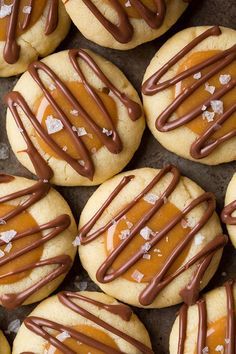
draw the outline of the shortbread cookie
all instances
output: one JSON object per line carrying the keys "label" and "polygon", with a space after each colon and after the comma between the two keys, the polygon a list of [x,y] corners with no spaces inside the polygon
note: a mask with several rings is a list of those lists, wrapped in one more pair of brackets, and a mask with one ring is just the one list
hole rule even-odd
{"label": "shortbread cookie", "polygon": [[82,264],[94,282],[98,284],[104,292],[124,302],[141,307],[159,308],[176,304],[183,301],[187,303],[194,303],[198,297],[199,290],[205,287],[216,270],[227,238],[223,236],[219,220],[215,212],[215,197],[210,193],[206,193],[192,181],[185,177],[181,177],[180,172],[173,166],[168,166],[160,170],[145,168],[123,173],[104,183],[93,195],[89,200],[81,214],[79,235],[77,239],[80,241],[79,253]]}
{"label": "shortbread cookie", "polygon": [[11,352],[10,347],[7,340],[4,335],[2,331],[0,329],[0,354],[10,354]]}
{"label": "shortbread cookie", "polygon": [[236,160],[236,107],[235,103],[236,89],[236,31],[231,29],[215,27],[196,27],[183,30],[169,39],[156,54],[146,71],[142,88],[144,104],[148,125],[155,138],[167,149],[185,158],[206,164],[215,165]]}
{"label": "shortbread cookie", "polygon": [[114,299],[102,293],[94,292],[63,292],[42,302],[24,321],[20,329],[14,342],[13,350],[13,354],[18,354],[28,352],[40,354],[53,353],[98,353],[117,354],[121,353],[138,354],[153,354],[149,337],[146,329],[129,307],[119,303]]}
{"label": "shortbread cookie", "polygon": [[226,225],[232,242],[235,247],[236,247],[236,173],[235,173],[227,188],[225,200],[225,207],[222,212],[221,216],[222,220]]}
{"label": "shortbread cookie", "polygon": [[97,185],[121,171],[130,160],[139,145],[145,125],[140,100],[137,93],[119,69],[109,62],[89,51],[74,49],[57,53],[30,65],[28,70],[17,83],[13,91],[6,96],[5,100],[9,108],[7,115],[7,130],[10,143],[14,152],[21,163],[32,172],[35,173],[35,156],[42,156],[48,166],[53,172],[52,183],[68,186],[77,185]]}
{"label": "shortbread cookie", "polygon": [[196,305],[189,307],[183,305],[173,326],[170,338],[170,354],[205,354],[210,353],[231,354],[235,354],[235,322],[236,288],[234,281],[227,281],[224,286],[216,289],[206,294],[202,299],[198,301]]}
{"label": "shortbread cookie", "polygon": [[11,0],[6,0],[0,2],[0,77],[6,77],[21,73],[27,70],[28,65],[39,57],[43,57],[53,52],[69,31],[70,24],[70,20],[60,0]]}
{"label": "shortbread cookie", "polygon": [[73,244],[76,233],[76,225],[69,207],[63,198],[54,190],[50,186],[47,180],[43,180],[35,181],[20,177],[15,177],[7,175],[0,175],[0,288],[0,304],[5,307],[11,309],[24,304],[28,304],[39,301],[46,297],[57,288],[71,268],[76,252],[76,248]]}
{"label": "shortbread cookie", "polygon": [[91,0],[62,0],[71,19],[85,37],[94,42],[100,45],[116,49],[125,50],[133,48],[145,42],[150,41],[160,36],[164,33],[177,21],[188,5],[188,1],[182,0],[132,0],[128,1],[124,0],[100,0],[95,2]]}

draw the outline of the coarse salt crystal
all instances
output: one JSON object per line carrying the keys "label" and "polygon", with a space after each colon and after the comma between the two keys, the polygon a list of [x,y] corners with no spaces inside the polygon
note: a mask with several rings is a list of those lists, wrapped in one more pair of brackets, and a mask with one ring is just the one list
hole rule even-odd
{"label": "coarse salt crystal", "polygon": [[14,238],[17,233],[15,230],[7,230],[9,231],[1,232],[0,234],[0,238],[3,242],[8,243]]}
{"label": "coarse salt crystal", "polygon": [[12,10],[12,6],[14,5],[2,5],[0,8],[0,19],[4,18],[5,17],[10,15]]}
{"label": "coarse salt crystal", "polygon": [[202,75],[201,76],[201,72],[197,72],[199,73],[195,73],[193,76],[194,79],[199,80],[200,79]]}
{"label": "coarse salt crystal", "polygon": [[219,114],[223,114],[223,102],[220,100],[213,100],[210,102],[212,110],[216,113]]}
{"label": "coarse salt crystal", "polygon": [[146,194],[143,199],[147,202],[154,205],[159,198],[157,195],[150,193],[148,194]]}
{"label": "coarse salt crystal", "polygon": [[87,135],[87,132],[85,128],[83,127],[79,127],[78,129],[77,127],[78,136],[83,136]]}
{"label": "coarse salt crystal", "polygon": [[143,246],[142,244],[141,250],[142,252],[147,253],[151,248],[151,244],[148,242],[146,242]]}
{"label": "coarse salt crystal", "polygon": [[132,273],[131,277],[135,280],[140,283],[142,280],[144,276],[144,274],[143,274],[137,270],[136,270]]}
{"label": "coarse salt crystal", "polygon": [[78,111],[74,109],[75,110],[71,110],[70,113],[74,116],[78,116],[79,114],[79,112]]}
{"label": "coarse salt crystal", "polygon": [[222,74],[221,76],[220,74],[219,81],[222,85],[224,85],[228,84],[231,80],[231,75],[227,74]]}
{"label": "coarse salt crystal", "polygon": [[79,236],[76,236],[76,237],[72,243],[74,247],[80,246],[81,245],[81,241]]}
{"label": "coarse salt crystal", "polygon": [[69,147],[65,146],[61,149],[66,152],[68,149],[68,148]]}
{"label": "coarse salt crystal", "polygon": [[225,343],[228,344],[230,343],[230,338],[225,338]]}
{"label": "coarse salt crystal", "polygon": [[210,83],[205,83],[205,90],[211,94],[214,94],[215,90],[215,86],[212,86],[208,84]]}
{"label": "coarse salt crystal", "polygon": [[55,84],[51,83],[49,86],[49,90],[52,91],[54,91],[56,88]]}
{"label": "coarse salt crystal", "polygon": [[149,260],[151,259],[151,255],[147,253],[145,253],[144,255],[143,253],[143,258]]}
{"label": "coarse salt crystal", "polygon": [[48,116],[45,122],[46,122],[46,126],[47,128],[48,134],[53,134],[58,132],[62,130],[63,129],[63,125],[61,121],[61,120],[58,119],[53,117],[51,114],[50,116]]}
{"label": "coarse salt crystal", "polygon": [[78,162],[80,165],[84,167],[85,165],[85,161],[83,160],[78,160]]}
{"label": "coarse salt crystal", "polygon": [[4,249],[5,252],[8,253],[11,251],[12,247],[12,243],[10,242],[9,242]]}
{"label": "coarse salt crystal", "polygon": [[108,135],[106,136],[110,136],[114,133],[113,132],[112,130],[109,130],[105,128],[103,128],[102,131],[102,133]]}
{"label": "coarse salt crystal", "polygon": [[193,216],[189,215],[188,217],[187,215],[187,223],[188,227],[193,228],[196,226],[196,220]]}
{"label": "coarse salt crystal", "polygon": [[153,231],[147,226],[145,227],[144,228],[140,230],[140,234],[145,240],[149,240],[151,235],[152,235]]}
{"label": "coarse salt crystal", "polygon": [[127,220],[126,219],[126,223],[129,229],[131,229],[133,227],[133,223]]}
{"label": "coarse salt crystal", "polygon": [[30,6],[24,6],[23,9],[23,13],[26,14],[30,14],[32,10],[32,7]]}
{"label": "coarse salt crystal", "polygon": [[194,240],[195,245],[199,246],[200,245],[204,242],[202,241],[206,238],[201,234],[199,233],[195,235]]}
{"label": "coarse salt crystal", "polygon": [[209,353],[209,348],[208,347],[204,347],[202,350],[202,354],[206,354]]}
{"label": "coarse salt crystal", "polygon": [[202,115],[203,119],[205,119],[209,122],[215,121],[214,120],[215,113],[214,112],[204,111]]}
{"label": "coarse salt crystal", "polygon": [[4,257],[5,255],[5,254],[0,248],[0,258]]}
{"label": "coarse salt crystal", "polygon": [[128,229],[123,230],[121,231],[119,236],[121,240],[123,240],[127,238],[130,234],[130,230]]}
{"label": "coarse salt crystal", "polygon": [[205,106],[204,104],[201,109],[203,111],[205,111],[207,108],[206,104]]}
{"label": "coarse salt crystal", "polygon": [[132,5],[129,0],[125,3],[125,7],[131,7]]}
{"label": "coarse salt crystal", "polygon": [[62,332],[56,336],[57,339],[61,342],[62,342],[71,337],[69,333],[66,331],[64,331]]}
{"label": "coarse salt crystal", "polygon": [[223,354],[224,352],[224,346],[222,345],[217,345],[215,349],[216,352],[221,352]]}

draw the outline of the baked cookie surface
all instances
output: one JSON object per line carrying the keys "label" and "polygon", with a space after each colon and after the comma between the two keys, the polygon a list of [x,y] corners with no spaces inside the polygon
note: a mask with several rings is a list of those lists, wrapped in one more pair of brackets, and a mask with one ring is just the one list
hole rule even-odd
{"label": "baked cookie surface", "polygon": [[164,147],[182,157],[210,165],[215,165],[236,160],[236,107],[235,102],[236,86],[236,31],[228,28],[221,28],[217,27],[195,27],[186,29],[178,33],[168,40],[156,54],[148,67],[144,77],[142,90],[145,111],[148,125],[153,135]]}
{"label": "baked cookie surface", "polygon": [[81,214],[78,237],[80,240],[79,253],[82,264],[93,281],[106,293],[124,302],[140,307],[160,308],[173,305],[182,302],[193,303],[197,300],[199,290],[204,288],[217,269],[223,248],[228,239],[221,234],[221,228],[218,217],[215,213],[215,197],[210,193],[206,193],[192,181],[185,177],[181,177],[180,172],[173,166],[168,166],[160,170],[145,168],[123,173],[106,182],[98,188],[89,200]]}
{"label": "baked cookie surface", "polygon": [[129,1],[123,0],[100,0],[95,2],[90,0],[62,0],[68,13],[74,23],[86,38],[102,46],[116,49],[125,50],[133,48],[145,42],[150,41],[160,36],[168,30],[177,20],[188,6],[187,1],[181,0],[141,0],[133,0]]}
{"label": "baked cookie surface", "polygon": [[198,301],[196,305],[189,307],[185,305],[181,308],[178,316],[173,326],[170,336],[170,354],[180,354],[225,353],[231,354],[235,353],[235,316],[236,294],[236,287],[234,281],[228,281],[221,287],[207,293],[202,299]]}
{"label": "baked cookie surface", "polygon": [[11,352],[10,347],[6,338],[1,330],[0,331],[0,354],[10,354]]}
{"label": "baked cookie surface", "polygon": [[225,207],[222,212],[221,216],[222,220],[226,225],[229,233],[229,235],[234,246],[235,248],[236,246],[236,173],[235,173],[232,178],[229,184],[226,192],[225,201]]}
{"label": "baked cookie surface", "polygon": [[101,183],[122,170],[132,157],[140,143],[145,124],[140,100],[137,93],[119,69],[103,58],[89,51],[80,49],[75,49],[54,54],[38,62],[31,64],[28,71],[20,78],[13,91],[6,96],[5,100],[9,107],[7,115],[7,132],[12,149],[21,163],[32,172],[35,173],[35,155],[42,156],[48,166],[53,171],[52,183],[68,186],[79,185],[95,185]]}
{"label": "baked cookie surface", "polygon": [[0,77],[6,77],[18,74],[27,70],[28,65],[39,57],[43,57],[53,52],[69,31],[70,24],[70,20],[60,0],[42,0],[38,1],[34,0],[29,1],[25,0],[6,0],[0,4]]}
{"label": "baked cookie surface", "polygon": [[39,301],[46,297],[57,288],[71,268],[76,252],[76,248],[72,243],[76,234],[76,225],[69,207],[65,201],[49,184],[47,180],[43,180],[35,181],[20,177],[15,177],[7,175],[0,175],[0,291],[0,304],[5,307],[10,309],[15,308],[23,304],[28,304]]}
{"label": "baked cookie surface", "polygon": [[104,353],[111,354],[127,353],[132,354],[153,354],[148,333],[143,325],[129,307],[119,303],[114,299],[102,293],[94,292],[62,292],[44,301],[26,318],[19,331],[13,345],[13,354],[19,354],[23,352],[31,352],[39,354],[52,353],[93,353],[100,354]]}

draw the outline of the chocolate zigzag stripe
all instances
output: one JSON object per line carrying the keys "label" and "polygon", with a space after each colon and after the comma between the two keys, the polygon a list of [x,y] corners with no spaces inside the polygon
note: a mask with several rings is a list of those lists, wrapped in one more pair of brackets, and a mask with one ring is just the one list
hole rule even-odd
{"label": "chocolate zigzag stripe", "polygon": [[[184,210],[179,212],[178,215],[171,219],[167,225],[163,227],[160,231],[155,233],[152,239],[148,242],[151,248],[152,248],[160,241],[190,212],[203,203],[207,203],[207,209],[199,221],[189,232],[185,237],[173,250],[159,272],[153,278],[139,296],[139,303],[146,306],[152,303],[163,288],[179,275],[195,264],[199,264],[192,280],[180,294],[186,303],[191,304],[197,300],[200,287],[200,283],[215,253],[227,243],[227,237],[223,235],[219,235],[206,245],[194,256],[172,274],[167,275],[169,270],[176,260],[184,250],[191,242],[195,236],[209,220],[213,214],[215,209],[215,196],[211,193],[204,193],[192,201]],[[165,201],[177,187],[181,177],[178,169],[170,165],[161,170],[143,191],[111,220],[105,225],[99,229],[91,233],[90,232],[105,210],[117,196],[135,176],[125,176],[101,207],[88,223],[83,226],[79,232],[80,241],[82,246],[94,240],[108,230],[113,223],[118,221],[165,176],[170,172],[173,176],[171,181],[166,189],[155,203],[150,210],[145,213],[130,230],[129,236],[120,243],[108,256],[97,271],[96,277],[98,282],[103,283],[109,283],[116,279],[122,275],[143,257],[143,250],[141,249],[135,253],[131,258],[116,270],[111,270],[112,266],[124,249],[163,205]]]}
{"label": "chocolate zigzag stripe", "polygon": [[71,105],[87,123],[94,134],[96,134],[101,141],[111,153],[117,154],[123,150],[122,143],[114,124],[103,102],[89,83],[87,82],[78,62],[78,59],[83,60],[95,74],[121,102],[126,108],[131,119],[135,120],[141,117],[142,113],[140,105],[121,92],[114,86],[100,69],[90,55],[83,50],[71,49],[68,54],[70,61],[80,78],[86,90],[96,104],[108,123],[112,128],[112,135],[108,136],[102,132],[102,128],[94,121],[68,88],[52,70],[45,64],[41,62],[32,63],[29,67],[29,73],[38,85],[49,103],[53,108],[62,122],[64,127],[69,134],[76,149],[84,162],[84,166],[81,165],[78,160],[73,158],[56,143],[41,125],[29,107],[23,96],[20,93],[13,91],[5,96],[5,100],[27,145],[27,152],[35,168],[38,163],[44,174],[52,174],[52,171],[35,148],[22,122],[17,107],[21,108],[30,121],[36,131],[39,135],[59,157],[66,161],[77,173],[92,180],[94,175],[94,165],[89,152],[79,135],[74,131],[71,123],[61,107],[56,102],[49,91],[44,85],[38,73],[39,70],[44,72],[53,82],[57,88]]}
{"label": "chocolate zigzag stripe", "polygon": [[[217,90],[211,97],[196,107],[186,114],[174,120],[169,121],[171,117],[185,100],[193,94],[198,88],[221,70],[231,63],[236,59],[236,45],[219,53],[197,65],[178,74],[171,79],[161,82],[160,81],[165,74],[186,55],[200,43],[210,36],[219,36],[221,33],[220,27],[216,26],[207,30],[193,40],[171,59],[160,69],[155,73],[143,84],[142,91],[144,95],[151,96],[168,88],[204,69],[214,64],[216,65],[212,68],[198,80],[178,95],[173,101],[160,115],[156,120],[156,127],[159,132],[168,132],[176,129],[195,119],[197,117],[202,114],[202,106],[210,107],[211,101],[220,99],[236,86],[236,81],[234,78],[222,88]],[[213,124],[206,129],[192,145],[190,151],[191,156],[196,159],[200,159],[206,157],[216,149],[221,144],[236,136],[236,128],[217,139],[213,139],[214,134],[236,111],[236,104],[234,104],[215,120]]]}
{"label": "chocolate zigzag stripe", "polygon": [[[6,41],[3,54],[5,61],[9,64],[13,64],[17,62],[19,58],[20,54],[20,46],[17,44],[16,33],[18,23],[19,11],[21,0],[14,0],[13,2],[11,14],[10,13],[8,24]],[[48,0],[49,4],[48,14],[46,22],[45,34],[48,35],[52,33],[56,29],[58,22],[58,0]],[[29,13],[25,13],[21,27],[22,30],[27,30],[30,24],[30,22],[32,11]],[[29,6],[35,6],[35,0],[30,0]]]}
{"label": "chocolate zigzag stripe", "polygon": [[[228,339],[225,343],[225,354],[235,354],[236,347],[235,342],[236,319],[235,316],[234,295],[233,290],[235,281],[231,280],[225,283],[225,288],[227,300],[227,315],[226,338]],[[203,350],[206,346],[207,336],[207,312],[206,303],[205,299],[202,299],[197,302],[199,318],[198,326],[197,347],[197,354],[202,354]],[[180,308],[179,317],[179,333],[178,350],[178,354],[184,354],[184,350],[187,333],[187,320],[188,306],[184,305]]]}
{"label": "chocolate zigzag stripe", "polygon": [[222,212],[221,217],[222,221],[226,224],[231,225],[236,225],[236,217],[232,215],[236,210],[236,200],[225,206],[225,207]]}
{"label": "chocolate zigzag stripe", "polygon": [[[39,261],[27,265],[23,265],[14,271],[11,271],[0,276],[1,279],[40,267],[43,267],[49,265],[57,265],[57,267],[42,279],[27,289],[18,293],[11,293],[0,296],[1,304],[7,308],[12,309],[24,303],[30,296],[49,283],[63,274],[67,273],[72,265],[72,261],[69,255],[61,255],[59,256]],[[71,222],[69,215],[63,214],[47,223],[26,230],[17,234],[12,241],[12,243],[17,240],[40,232],[49,230],[47,234],[23,248],[8,255],[0,259],[0,266],[7,264],[21,256],[28,253],[44,244],[48,241],[54,238],[69,227]],[[0,203],[5,203],[24,196],[29,196],[26,200],[16,206],[17,207],[0,218],[1,223],[6,223],[11,219],[25,211],[25,210],[45,197],[48,193],[50,189],[50,184],[46,181],[39,180],[32,186],[5,196],[0,198]],[[12,176],[4,175],[0,174],[0,183],[9,183],[15,178]],[[0,240],[0,246],[5,245],[4,241]]]}
{"label": "chocolate zigzag stripe", "polygon": [[[128,322],[131,318],[132,312],[128,306],[120,304],[118,305],[107,305],[78,293],[68,292],[62,292],[57,295],[59,300],[62,304],[98,326],[121,338],[132,345],[141,352],[145,354],[153,354],[153,351],[145,345],[127,334],[111,325],[85,309],[73,301],[73,299],[83,301],[98,307],[119,316],[124,320]],[[65,354],[76,354],[73,350],[69,349],[66,344],[61,342],[47,332],[46,328],[52,329],[61,332],[66,331],[74,339],[82,343],[108,354],[118,354],[123,353],[119,350],[117,350],[99,341],[99,339],[94,339],[74,329],[40,317],[30,316],[24,320],[25,326],[30,330],[43,338],[60,351]]]}

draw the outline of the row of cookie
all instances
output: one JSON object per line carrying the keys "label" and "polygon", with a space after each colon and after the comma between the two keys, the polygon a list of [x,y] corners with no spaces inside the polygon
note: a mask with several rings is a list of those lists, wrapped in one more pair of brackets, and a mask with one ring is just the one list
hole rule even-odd
{"label": "row of cookie", "polygon": [[[73,49],[51,55],[39,62],[32,63],[26,73],[20,78],[13,91],[4,98],[9,108],[7,114],[7,131],[9,140],[13,150],[20,162],[33,173],[38,174],[58,185],[95,185],[103,182],[121,171],[130,160],[140,144],[145,125],[141,103],[137,93],[121,72],[114,65],[90,51],[79,49]],[[208,164],[217,164],[236,160],[236,130],[235,77],[236,35],[234,30],[216,27],[197,27],[184,30],[173,37],[159,50],[146,71],[143,87],[144,108],[148,125],[153,134],[164,147],[186,158]]]}
{"label": "row of cookie", "polygon": [[147,0],[143,1],[135,0],[128,1],[124,0],[106,0],[100,1],[95,4],[89,0],[42,0],[38,1],[32,0],[28,1],[24,0],[3,0],[0,5],[0,76],[9,76],[18,74],[24,72],[29,64],[39,57],[43,57],[53,52],[69,31],[70,23],[69,15],[76,25],[85,36],[95,42],[104,46],[123,50],[135,47],[140,44],[158,37],[169,29],[176,21],[183,12],[187,6],[187,1],[183,0],[173,0],[167,2],[163,0]]}
{"label": "row of cookie", "polygon": [[[6,175],[0,175],[1,190],[0,190],[0,304],[9,309],[42,300],[56,289],[69,271],[73,263],[78,245],[81,263],[93,281],[106,293],[126,303],[140,307],[159,308],[181,303],[193,304],[198,298],[200,290],[204,288],[217,270],[227,238],[223,235],[219,219],[215,211],[216,202],[213,194],[205,192],[191,180],[182,176],[177,168],[171,165],[159,170],[144,168],[123,173],[106,182],[99,187],[88,201],[80,217],[79,234],[70,209],[62,197],[44,180],[35,181],[23,178]],[[229,186],[226,199],[229,203],[221,214],[227,223],[232,240],[236,245],[236,222],[235,218],[236,200],[236,174]]]}

